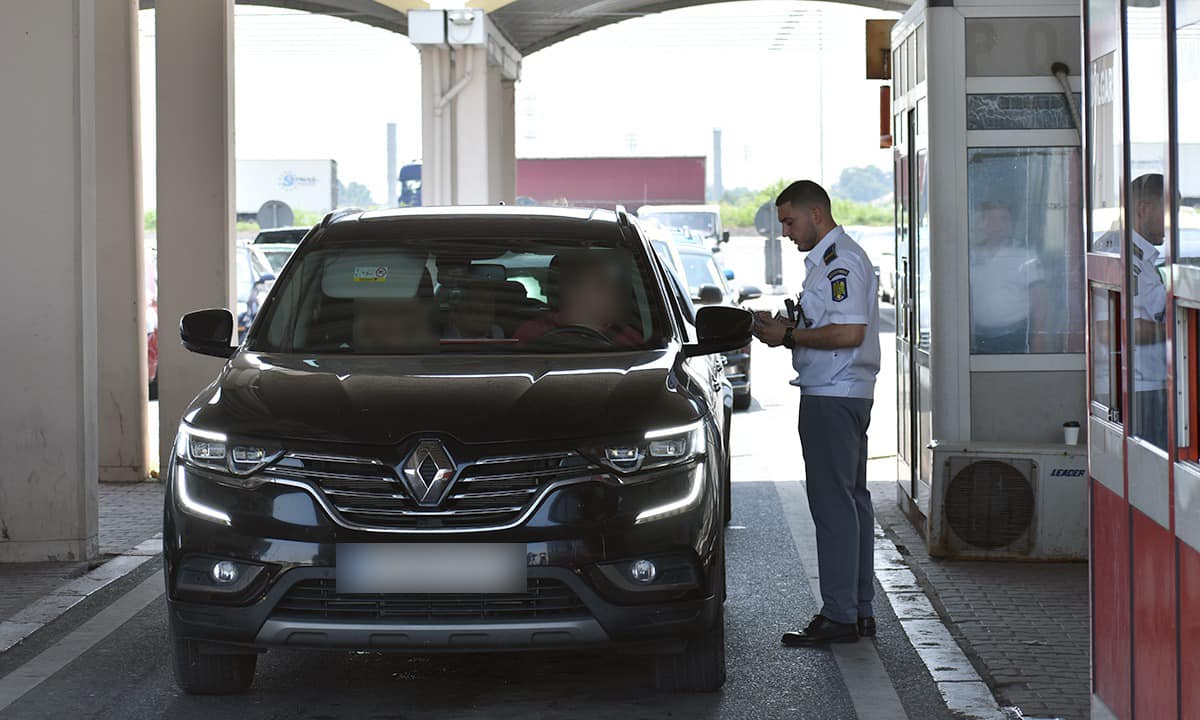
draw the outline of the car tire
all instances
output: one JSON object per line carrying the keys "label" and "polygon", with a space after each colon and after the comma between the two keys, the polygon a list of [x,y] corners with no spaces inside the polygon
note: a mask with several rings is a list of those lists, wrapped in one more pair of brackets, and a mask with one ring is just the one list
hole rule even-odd
{"label": "car tire", "polygon": [[733,402],[733,406],[735,410],[745,410],[749,409],[752,403],[752,394],[748,389],[746,393],[738,395],[734,395]]}
{"label": "car tire", "polygon": [[221,695],[241,693],[249,689],[253,682],[257,661],[257,654],[203,654],[194,640],[178,638],[172,630],[170,634],[174,654],[173,669],[177,684],[185,693],[195,695]]}
{"label": "car tire", "polygon": [[718,611],[713,626],[702,634],[689,639],[685,650],[679,654],[656,656],[655,679],[656,689],[669,692],[688,693],[715,692],[722,687],[726,679],[724,619],[724,604],[718,604]]}

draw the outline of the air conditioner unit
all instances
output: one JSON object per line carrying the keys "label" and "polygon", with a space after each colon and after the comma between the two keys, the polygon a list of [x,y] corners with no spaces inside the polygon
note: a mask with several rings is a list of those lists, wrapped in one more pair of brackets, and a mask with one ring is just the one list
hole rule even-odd
{"label": "air conditioner unit", "polygon": [[1088,556],[1087,445],[1015,445],[979,442],[962,443],[938,442],[933,445],[934,469],[927,526],[928,550],[932,556],[970,559],[1057,560],[1084,560]]}

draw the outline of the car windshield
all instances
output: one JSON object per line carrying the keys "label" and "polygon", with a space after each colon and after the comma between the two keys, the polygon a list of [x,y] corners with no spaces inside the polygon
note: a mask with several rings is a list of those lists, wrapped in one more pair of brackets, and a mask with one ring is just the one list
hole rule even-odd
{"label": "car windshield", "polygon": [[263,250],[263,254],[271,266],[272,273],[277,275],[282,269],[294,251],[290,249],[274,249],[272,250]]}
{"label": "car windshield", "polygon": [[689,291],[694,296],[698,295],[699,288],[703,285],[712,285],[722,289],[723,284],[720,279],[720,274],[711,255],[696,253],[682,252],[680,256]]}
{"label": "car windshield", "polygon": [[665,226],[675,228],[685,228],[689,230],[698,231],[707,236],[716,236],[716,219],[714,213],[704,212],[650,212],[645,215]]}
{"label": "car windshield", "polygon": [[289,353],[394,354],[540,352],[611,352],[662,347],[670,332],[659,291],[643,249],[617,240],[607,246],[593,239],[575,242],[540,238],[410,238],[371,228],[367,236],[340,238],[327,231],[326,240],[297,257],[280,278],[264,308],[267,318],[256,326],[247,346],[253,351]]}

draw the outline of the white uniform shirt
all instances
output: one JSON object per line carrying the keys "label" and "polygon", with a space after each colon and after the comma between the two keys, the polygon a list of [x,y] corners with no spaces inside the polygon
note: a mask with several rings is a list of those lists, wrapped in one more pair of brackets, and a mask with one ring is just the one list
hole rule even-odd
{"label": "white uniform shirt", "polygon": [[880,361],[878,287],[871,260],[856,242],[839,225],[824,237],[804,259],[807,272],[802,288],[799,327],[818,328],[833,324],[866,325],[865,338],[859,347],[834,350],[820,350],[797,346],[793,351],[793,365],[798,375],[791,384],[800,386],[807,395],[872,399]]}
{"label": "white uniform shirt", "polygon": [[[1166,290],[1160,270],[1161,260],[1160,250],[1137,232],[1132,230],[1132,244],[1131,251],[1133,293],[1132,306],[1134,319],[1163,324],[1166,307]],[[1133,351],[1134,391],[1160,390],[1166,387],[1167,371],[1165,340],[1154,344],[1136,346]]]}
{"label": "white uniform shirt", "polygon": [[1030,316],[1030,290],[1033,285],[1044,280],[1038,256],[1030,249],[1010,243],[994,246],[978,245],[970,249],[970,273],[971,315],[974,332],[986,336],[1008,331],[1015,326],[1024,324]]}

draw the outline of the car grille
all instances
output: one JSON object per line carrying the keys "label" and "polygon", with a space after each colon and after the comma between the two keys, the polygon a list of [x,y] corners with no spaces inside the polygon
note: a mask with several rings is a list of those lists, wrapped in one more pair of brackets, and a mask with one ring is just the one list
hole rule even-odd
{"label": "car grille", "polygon": [[413,499],[394,468],[375,459],[289,452],[270,471],[279,477],[302,480],[316,487],[346,522],[362,526],[392,529],[473,529],[503,526],[518,518],[545,487],[556,481],[587,476],[596,469],[577,453],[565,453],[487,458],[463,466],[446,499],[436,509],[422,508]]}
{"label": "car grille", "polygon": [[564,583],[551,579],[529,578],[526,592],[513,594],[348,594],[338,593],[333,579],[303,580],[292,586],[272,612],[275,617],[336,619],[354,621],[387,620],[422,621],[518,621],[548,618],[571,618],[589,615],[586,607],[575,593]]}

